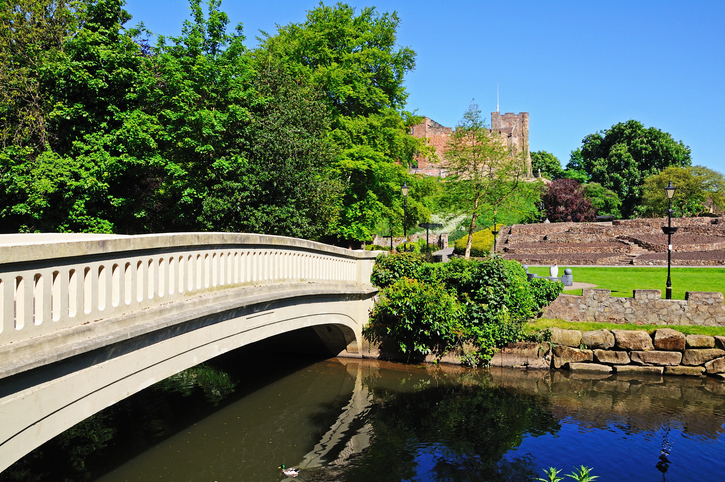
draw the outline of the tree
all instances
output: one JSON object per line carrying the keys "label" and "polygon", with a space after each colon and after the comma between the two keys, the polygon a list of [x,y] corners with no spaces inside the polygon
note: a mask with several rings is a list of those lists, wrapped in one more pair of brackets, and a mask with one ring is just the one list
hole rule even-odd
{"label": "tree", "polygon": [[568,179],[572,179],[582,184],[589,182],[590,177],[584,169],[583,166],[583,160],[580,147],[577,149],[570,152],[570,159],[567,164],[560,177]]}
{"label": "tree", "polygon": [[589,183],[584,186],[584,194],[590,201],[597,215],[610,215],[616,218],[621,218],[621,211],[620,213],[621,202],[616,193],[601,186],[601,184],[595,183]]}
{"label": "tree", "polygon": [[622,215],[628,218],[635,214],[635,209],[641,200],[644,179],[672,165],[682,167],[689,166],[691,162],[690,149],[680,141],[675,141],[671,135],[653,127],[647,129],[639,122],[632,120],[612,126],[609,130],[589,135],[582,140],[581,161],[583,170],[590,176],[591,180],[616,193],[622,202]]}
{"label": "tree", "polygon": [[163,39],[151,52],[138,37],[139,31],[122,27],[130,16],[121,8],[122,0],[93,0],[80,10],[84,15],[63,41],[58,54],[42,70],[41,80],[50,110],[44,114],[47,143],[41,147],[16,142],[0,152],[0,213],[5,231],[79,231],[128,233],[176,231],[250,231],[318,239],[336,225],[341,186],[328,170],[335,151],[331,141],[329,110],[320,91],[275,61],[254,69],[252,55],[244,47],[241,26],[232,34],[227,34],[228,17],[219,10],[219,0],[211,0],[206,16],[200,0],[191,0],[192,20],[185,22],[180,38]]}
{"label": "tree", "polygon": [[44,149],[47,141],[47,114],[53,108],[44,83],[44,74],[61,53],[64,40],[78,24],[85,4],[51,0],[16,0],[0,2],[0,146],[32,147],[38,152]]}
{"label": "tree", "polygon": [[555,179],[560,178],[563,172],[559,159],[552,154],[546,151],[537,151],[531,153],[532,165],[532,169],[535,174],[540,170],[543,177],[550,179]]}
{"label": "tree", "polygon": [[[331,113],[331,137],[336,148],[336,157],[327,169],[346,186],[341,201],[341,214],[334,232],[341,238],[362,241],[370,240],[379,224],[395,217],[400,205],[400,185],[411,180],[404,169],[412,163],[416,152],[428,152],[425,142],[408,134],[409,128],[419,122],[419,118],[402,110],[407,96],[403,82],[404,75],[415,67],[415,53],[409,48],[396,46],[397,30],[400,20],[396,13],[379,13],[373,8],[364,8],[358,13],[349,5],[339,3],[334,6],[321,5],[308,12],[305,22],[279,27],[275,35],[264,34],[261,44],[254,53],[258,66],[274,61],[287,65],[295,77],[305,79],[322,93]],[[409,203],[418,195],[412,190]]]}
{"label": "tree", "polygon": [[542,197],[545,207],[548,219],[553,222],[569,222],[594,221],[594,211],[591,201],[584,195],[584,191],[581,185],[577,182],[571,179],[560,179],[552,182],[546,189]]}
{"label": "tree", "polygon": [[695,166],[684,168],[673,166],[665,169],[661,172],[646,178],[644,185],[643,204],[643,214],[650,216],[666,216],[669,203],[666,197],[664,189],[671,181],[676,188],[672,201],[673,209],[676,215],[689,216],[697,215],[710,211],[710,206],[722,210],[725,206],[725,177],[720,173],[701,166]]}
{"label": "tree", "polygon": [[465,252],[465,257],[470,258],[472,238],[479,216],[492,213],[517,190],[526,172],[526,164],[521,155],[512,155],[503,140],[485,125],[479,107],[472,103],[449,138],[446,154],[446,168],[449,173],[446,182],[451,198],[465,214],[471,217],[468,233],[468,241]]}
{"label": "tree", "polygon": [[[43,62],[42,68],[25,70],[29,85],[38,85],[44,102],[35,104],[26,126],[19,122],[16,128],[29,134],[23,139],[15,138],[0,156],[2,178],[4,230],[15,231],[19,230],[117,232],[117,222],[125,218],[139,223],[134,216],[144,202],[132,193],[141,183],[136,181],[146,170],[127,152],[129,144],[122,132],[145,133],[144,126],[134,129],[125,121],[134,117],[135,93],[142,82],[142,48],[133,40],[137,31],[126,31],[121,27],[130,17],[121,7],[121,0],[99,0],[86,3],[78,2],[71,11],[62,4],[44,6],[43,15],[32,12],[25,16],[57,30],[52,42],[44,44],[52,53],[35,53]],[[17,105],[27,104],[19,93]],[[50,21],[42,15],[57,17]]]}

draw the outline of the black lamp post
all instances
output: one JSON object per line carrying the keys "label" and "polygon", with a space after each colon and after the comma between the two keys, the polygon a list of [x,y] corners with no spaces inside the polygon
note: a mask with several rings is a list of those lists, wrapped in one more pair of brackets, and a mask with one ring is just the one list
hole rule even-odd
{"label": "black lamp post", "polygon": [[490,232],[493,234],[494,238],[493,254],[497,253],[496,252],[497,238],[498,233],[499,235],[499,231],[497,225],[497,211],[494,211],[494,223],[493,230]]}
{"label": "black lamp post", "polygon": [[[402,187],[401,191],[404,202],[404,218],[403,222],[404,226],[404,243],[407,243],[407,226],[406,228],[407,220],[407,198],[409,189],[405,181]],[[407,251],[407,246],[406,249]]]}
{"label": "black lamp post", "polygon": [[671,299],[671,278],[670,274],[671,266],[671,254],[672,250],[671,235],[675,233],[678,228],[671,226],[672,210],[671,206],[674,193],[676,189],[672,184],[670,179],[669,184],[665,189],[665,192],[668,199],[668,227],[662,226],[663,232],[668,235],[668,267],[666,289],[666,299]]}

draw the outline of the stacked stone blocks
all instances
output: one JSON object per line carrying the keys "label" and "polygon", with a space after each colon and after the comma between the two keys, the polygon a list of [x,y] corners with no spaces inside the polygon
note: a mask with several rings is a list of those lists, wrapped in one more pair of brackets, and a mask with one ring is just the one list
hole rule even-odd
{"label": "stacked stone blocks", "polygon": [[574,371],[609,373],[642,373],[699,376],[706,374],[717,375],[725,373],[725,336],[686,335],[670,328],[657,329],[652,336],[644,331],[616,330],[601,330],[591,331],[567,330],[555,328],[551,330],[551,367],[558,369],[567,369]]}

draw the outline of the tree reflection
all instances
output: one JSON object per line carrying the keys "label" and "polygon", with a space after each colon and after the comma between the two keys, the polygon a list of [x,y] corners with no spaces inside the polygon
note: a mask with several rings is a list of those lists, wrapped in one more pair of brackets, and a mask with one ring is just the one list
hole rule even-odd
{"label": "tree reflection", "polygon": [[377,386],[374,380],[369,380],[368,385],[374,397],[367,418],[372,427],[373,437],[369,449],[357,460],[352,463],[344,478],[349,482],[376,480],[382,481],[421,480],[427,477],[442,481],[500,481],[532,480],[539,469],[528,456],[507,461],[503,455],[520,444],[526,434],[534,436],[559,432],[560,426],[548,407],[547,402],[537,397],[513,393],[486,383],[442,383],[435,386],[423,385],[412,391],[403,391]]}

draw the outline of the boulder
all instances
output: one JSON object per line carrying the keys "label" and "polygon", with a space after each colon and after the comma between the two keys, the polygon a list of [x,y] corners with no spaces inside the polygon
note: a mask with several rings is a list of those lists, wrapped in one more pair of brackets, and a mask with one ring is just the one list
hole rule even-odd
{"label": "boulder", "polygon": [[664,367],[664,374],[668,375],[689,376],[701,376],[705,373],[705,368],[701,366],[681,366],[668,366]]}
{"label": "boulder", "polygon": [[566,346],[556,345],[553,349],[553,363],[555,368],[561,368],[568,363],[587,362],[591,362],[593,359],[593,352],[590,350],[582,350]]}
{"label": "boulder", "polygon": [[710,361],[705,363],[704,367],[708,374],[725,373],[725,357],[721,357]]}
{"label": "boulder", "polygon": [[715,348],[715,341],[714,337],[710,336],[702,335],[686,335],[686,343],[688,348]]}
{"label": "boulder", "polygon": [[608,330],[603,329],[599,330],[582,332],[582,343],[591,349],[599,348],[604,349],[610,348],[614,346],[615,340],[614,335]]}
{"label": "boulder", "polygon": [[725,336],[714,336],[713,338],[715,339],[716,347],[716,348],[725,349]]}
{"label": "boulder", "polygon": [[634,351],[630,353],[632,363],[643,365],[674,366],[680,365],[683,357],[682,352],[674,351]]}
{"label": "boulder", "polygon": [[623,365],[615,365],[614,368],[615,372],[619,374],[659,374],[659,375],[663,374],[664,367],[658,366],[645,366]]}
{"label": "boulder", "polygon": [[710,348],[712,349],[688,349],[684,352],[684,356],[682,362],[683,365],[703,365],[709,361],[720,357],[725,356],[725,351],[720,349]]}
{"label": "boulder", "polygon": [[545,369],[549,369],[551,365],[551,358],[549,348],[539,343],[524,342],[508,344],[495,353],[490,362],[490,366],[499,367],[528,368]]}
{"label": "boulder", "polygon": [[569,369],[573,372],[586,372],[607,373],[611,373],[612,369],[610,366],[594,363],[569,363]]}
{"label": "boulder", "polygon": [[650,335],[646,331],[618,330],[611,330],[615,337],[615,346],[620,349],[627,350],[642,351],[653,350],[654,348]]}
{"label": "boulder", "polygon": [[597,349],[593,351],[595,359],[600,363],[613,364],[626,364],[630,363],[630,358],[627,352],[621,351],[613,351],[607,350]]}
{"label": "boulder", "polygon": [[581,344],[582,335],[581,331],[577,330],[566,330],[558,328],[551,328],[551,342],[556,345],[562,345],[572,347],[579,347]]}
{"label": "boulder", "polygon": [[657,350],[676,351],[684,352],[686,347],[686,338],[684,334],[676,330],[669,328],[665,328],[656,330],[654,336],[654,346]]}

